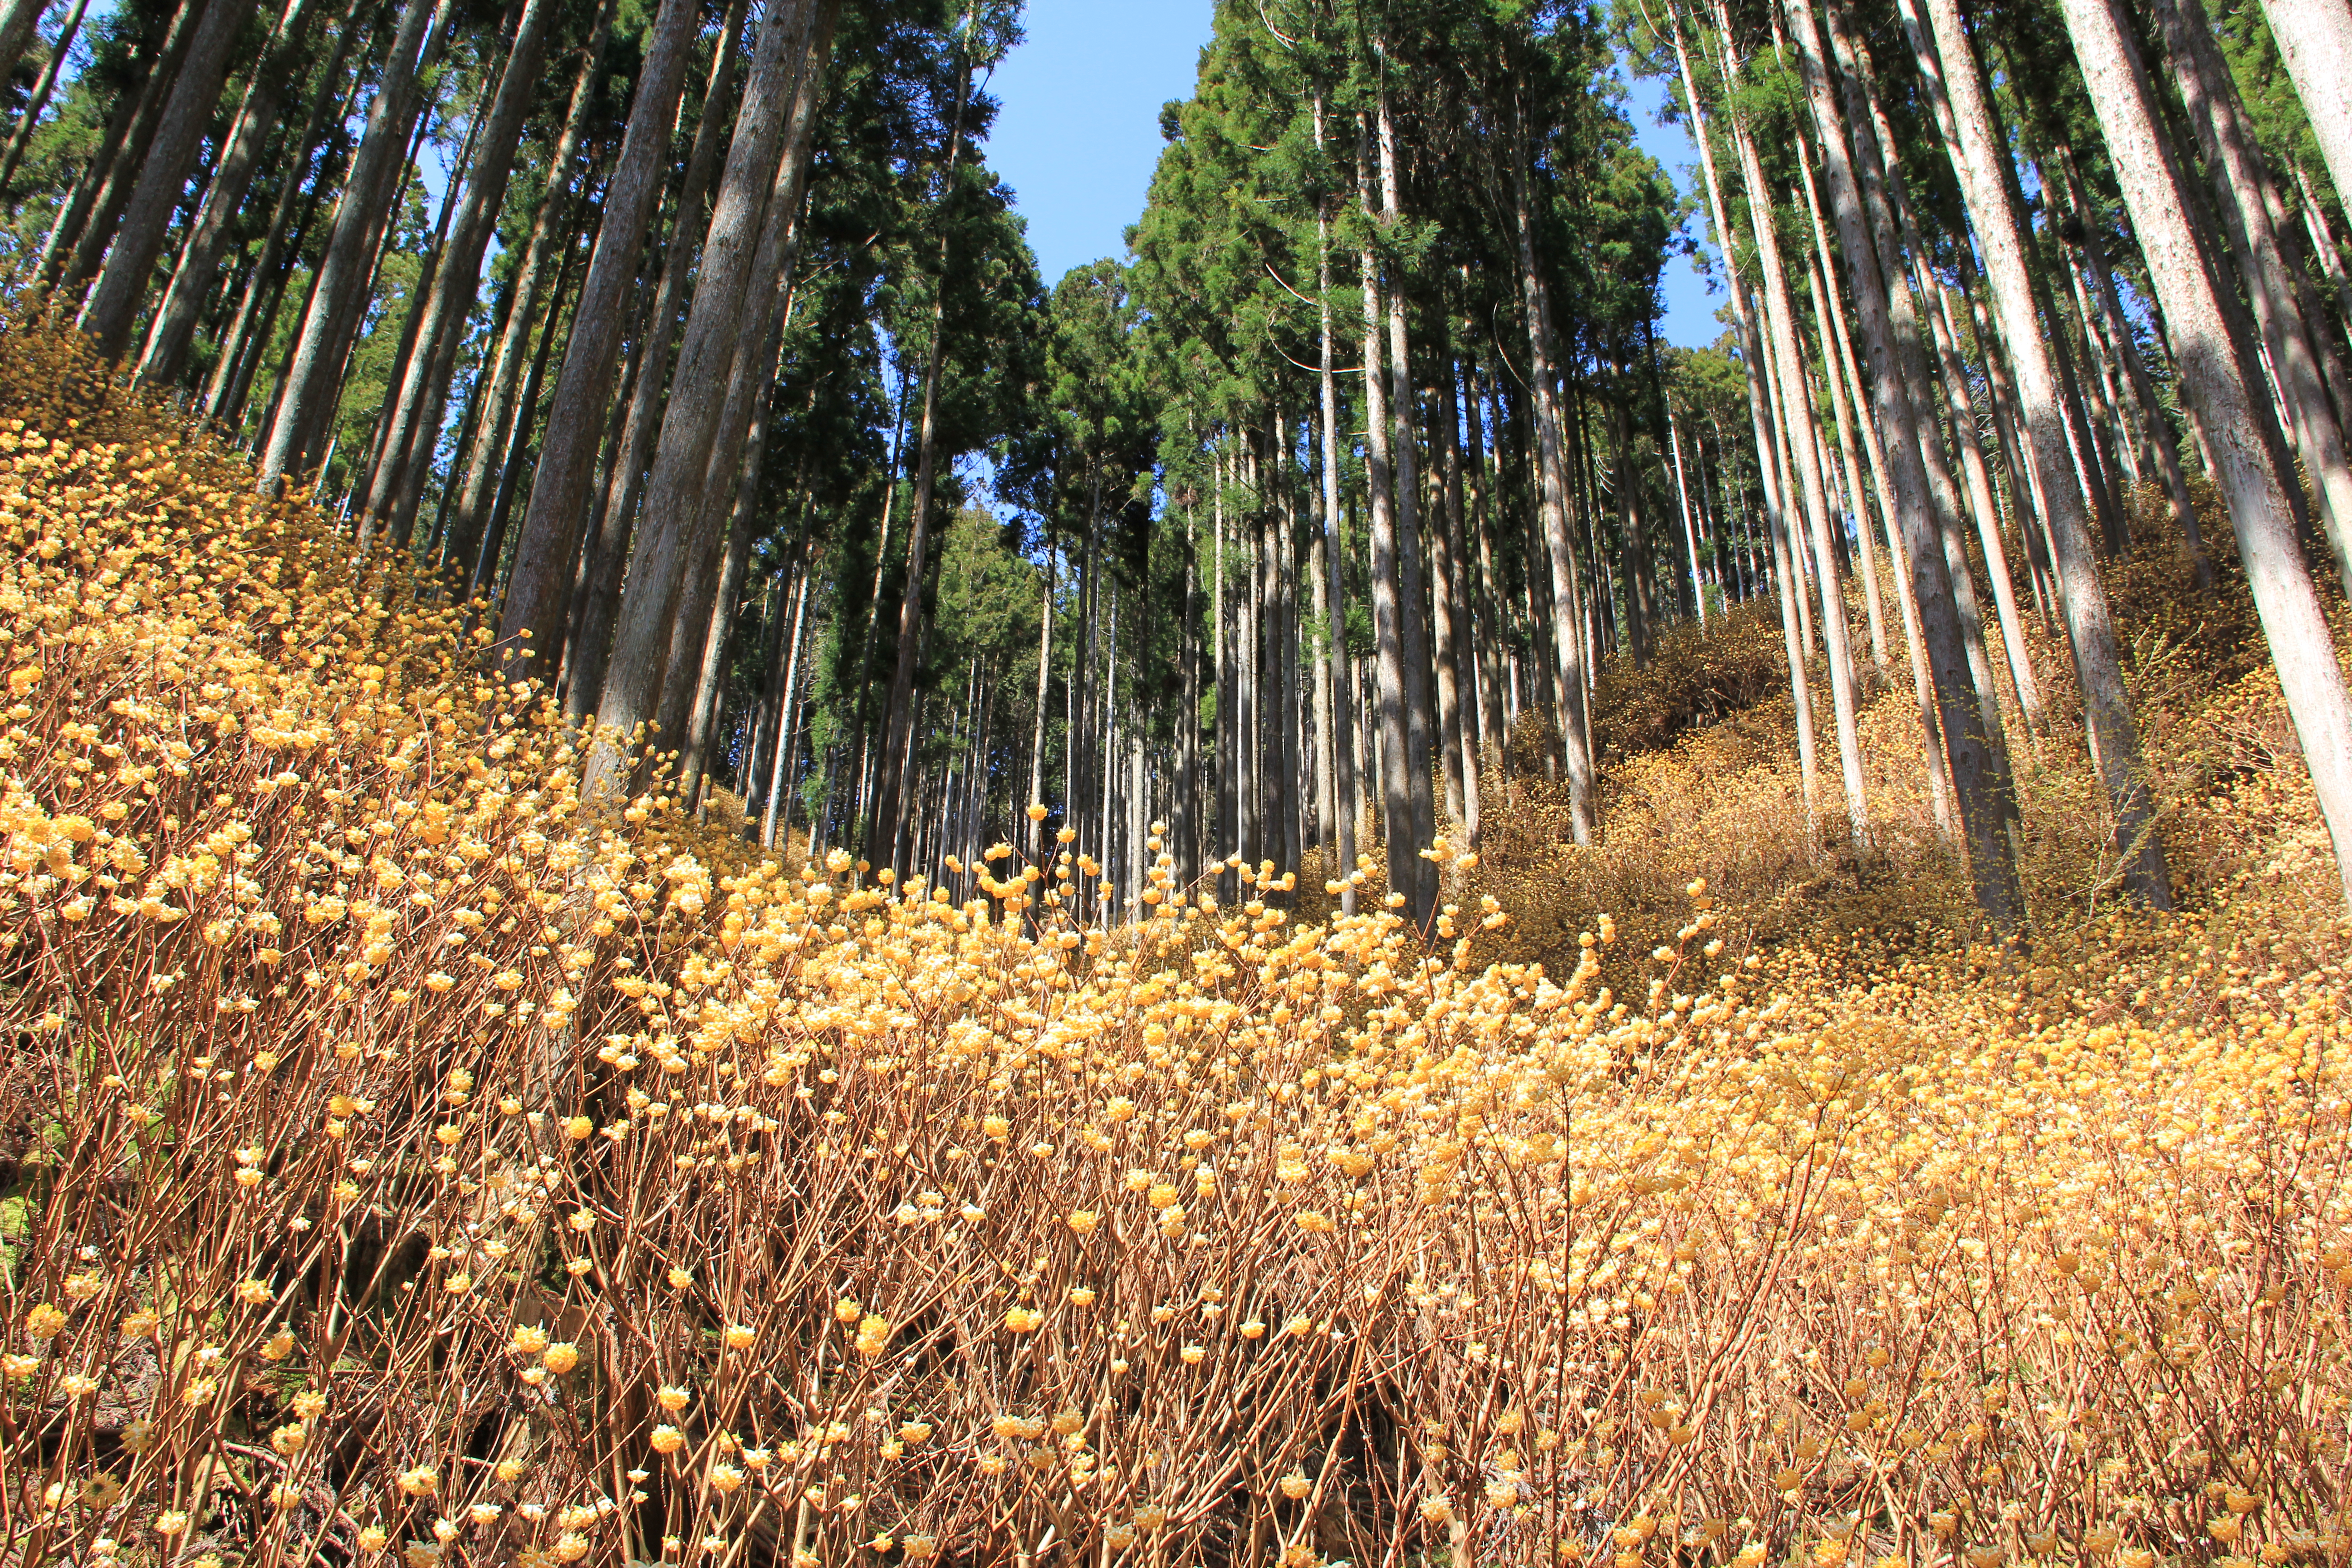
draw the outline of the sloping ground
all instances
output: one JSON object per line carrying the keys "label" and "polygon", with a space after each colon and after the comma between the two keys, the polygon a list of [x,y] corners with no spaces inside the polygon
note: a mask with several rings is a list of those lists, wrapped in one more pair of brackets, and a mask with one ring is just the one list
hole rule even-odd
{"label": "sloping ground", "polygon": [[582,804],[572,743],[529,699],[476,676],[454,615],[354,573],[315,511],[255,500],[240,466],[103,384],[68,342],[0,333],[0,637],[11,703],[0,744],[5,984],[0,1521],[19,1560],[310,1562],[1445,1563],[2104,1561],[2336,1558],[2346,1435],[2342,919],[2287,762],[2235,777],[2210,813],[2212,893],[2195,918],[2050,921],[2029,963],[1961,947],[1933,910],[1932,856],[1866,887],[1765,956],[1683,876],[1786,804],[1769,731],[1730,721],[1617,775],[1626,887],[1675,879],[1678,925],[1612,996],[1597,956],[1634,945],[1602,920],[1574,973],[1483,965],[1516,928],[1470,901],[1433,970],[1384,916],[1329,928],[1162,895],[1148,933],[1082,933],[1005,858],[935,893],[753,860],[651,800]]}

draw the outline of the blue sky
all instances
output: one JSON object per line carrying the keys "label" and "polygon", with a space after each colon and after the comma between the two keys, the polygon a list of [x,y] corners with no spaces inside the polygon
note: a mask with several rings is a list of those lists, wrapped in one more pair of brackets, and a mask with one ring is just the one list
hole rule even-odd
{"label": "blue sky", "polygon": [[[1124,256],[1123,230],[1139,216],[1160,147],[1158,121],[1161,104],[1191,95],[1200,49],[1210,37],[1211,0],[1028,0],[1023,21],[1027,38],[998,67],[989,89],[1003,105],[987,146],[988,162],[1013,189],[1045,279],[1050,287],[1069,269],[1106,256]],[[1685,259],[1675,258],[1666,272],[1664,339],[1681,346],[1711,344],[1722,331],[1713,314],[1721,303]],[[1643,145],[1690,192],[1696,179],[1695,150],[1682,127],[1661,127],[1654,115],[1664,88],[1656,82],[1634,81],[1631,112]]]}

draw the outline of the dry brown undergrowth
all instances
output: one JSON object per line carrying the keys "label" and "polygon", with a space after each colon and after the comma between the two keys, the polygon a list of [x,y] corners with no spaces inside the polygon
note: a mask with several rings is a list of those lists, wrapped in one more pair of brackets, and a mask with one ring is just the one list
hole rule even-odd
{"label": "dry brown undergrowth", "polygon": [[[992,860],[940,889],[863,887],[845,868],[767,864],[651,800],[583,807],[572,745],[527,698],[478,679],[452,615],[354,573],[310,508],[256,501],[240,467],[105,384],[69,342],[0,334],[0,649],[11,701],[0,743],[0,1021],[13,1044],[0,1084],[0,1558],[11,1562],[1289,1563],[2037,1563],[2338,1560],[2345,1555],[2345,1135],[2339,915],[2286,763],[2214,790],[2265,823],[2212,828],[2228,886],[2193,919],[2054,921],[2028,965],[1910,925],[1859,919],[1740,961],[1673,824],[1638,852],[1678,889],[1673,925],[1621,999],[1599,988],[1607,920],[1572,973],[1484,961],[1515,928],[1467,911],[1429,961],[1386,915],[1327,928],[1258,901],[1215,910],[1160,880],[1146,930],[1106,936],[1067,923],[1055,890],[1088,862]],[[1772,766],[1752,735],[1720,776],[1755,781]]]}

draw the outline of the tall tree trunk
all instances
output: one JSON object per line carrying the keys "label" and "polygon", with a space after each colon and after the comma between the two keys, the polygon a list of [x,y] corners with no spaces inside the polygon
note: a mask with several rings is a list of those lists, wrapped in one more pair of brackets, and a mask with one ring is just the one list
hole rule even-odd
{"label": "tall tree trunk", "polygon": [[73,49],[73,41],[82,28],[82,13],[89,9],[89,0],[73,0],[57,31],[57,42],[49,46],[49,58],[40,65],[40,77],[33,84],[33,97],[25,100],[24,117],[16,121],[16,131],[7,140],[7,153],[0,153],[0,193],[7,193],[7,184],[16,177],[16,166],[24,158],[24,150],[33,142],[33,133],[40,125],[40,115],[49,105],[49,95],[57,91],[57,78],[66,70],[66,59]]}
{"label": "tall tree trunk", "polygon": [[2340,200],[2352,203],[2352,100],[2347,100],[2347,85],[2352,82],[2352,5],[2346,0],[2262,0],[2262,6],[2289,76],[2303,104]]}
{"label": "tall tree trunk", "polygon": [[[2265,197],[2270,178],[2244,121],[2233,80],[2207,25],[2200,0],[2157,0],[2156,9],[2174,67],[2173,75],[2209,168],[2217,210],[2283,397],[2283,413],[2309,478],[2319,520],[2347,590],[2352,592],[2352,462],[2347,462],[2343,433],[2320,375],[2318,353],[2300,310],[2295,283],[2289,275],[2284,237],[2273,228]],[[2339,80],[2334,87],[2339,98],[2352,84]],[[2314,9],[2325,9],[2329,0],[2310,0]]]}
{"label": "tall tree trunk", "polygon": [[566,619],[566,717],[585,720],[600,704],[625,571],[631,553],[640,498],[658,438],[670,376],[670,351],[678,332],[687,284],[704,230],[710,184],[716,174],[741,62],[741,21],[749,0],[734,0],[714,52],[709,83],[674,213],[658,282],[637,353],[640,367],[630,393],[628,414],[593,508],[583,564]]}
{"label": "tall tree trunk", "polygon": [[[706,620],[730,515],[746,520],[757,510],[763,444],[782,333],[789,322],[798,272],[802,210],[815,116],[824,93],[824,69],[840,0],[819,0],[805,46],[809,61],[801,75],[781,154],[789,174],[770,199],[751,267],[747,296],[726,397],[702,486],[704,516],[694,531],[667,666],[672,670],[693,668],[700,657],[699,633]],[[656,715],[664,733],[677,733],[688,721],[691,692],[681,683],[667,684]]]}
{"label": "tall tree trunk", "polygon": [[[327,130],[348,121],[365,70],[345,71],[349,54],[367,30],[357,24],[357,5],[338,31],[334,49],[320,74],[302,132],[289,148],[279,192],[264,239],[229,326],[219,337],[218,353],[199,406],[215,426],[231,423],[241,409],[244,392],[265,348],[289,273],[308,235],[322,195],[317,182],[332,179],[341,150]],[[303,180],[324,141],[311,188],[306,194]]]}
{"label": "tall tree trunk", "polygon": [[1465,826],[1469,816],[1465,788],[1461,668],[1457,661],[1459,637],[1456,624],[1463,612],[1456,600],[1455,544],[1461,528],[1462,482],[1458,423],[1449,345],[1431,407],[1431,450],[1441,465],[1439,489],[1444,510],[1431,531],[1431,633],[1437,710],[1437,735],[1445,794],[1445,824],[1455,828]]}
{"label": "tall tree trunk", "polygon": [[363,552],[383,529],[405,543],[434,454],[451,377],[479,285],[482,256],[496,226],[528,113],[541,74],[558,0],[525,0],[491,107],[484,121],[452,234],[436,269],[416,342],[392,407],[382,455],[369,480],[358,529],[358,544]]}
{"label": "tall tree trunk", "polygon": [[[1865,63],[1843,32],[1832,31],[1832,44],[1845,79],[1852,84],[1849,109],[1865,108],[1874,139],[1856,147],[1864,161],[1864,189],[1883,194],[1911,265],[1912,279],[1937,348],[1944,392],[1951,410],[1952,438],[1961,453],[1969,510],[1974,516],[2020,714],[2030,736],[2042,734],[2046,725],[2044,705],[2015,597],[2014,587],[1978,437],[1973,407],[1946,292],[1927,264],[1927,251],[1920,237],[1899,165],[1883,161],[1884,149],[1895,145]],[[1940,457],[1940,426],[1935,435],[1923,431],[1922,447],[1941,507],[1955,524],[1947,529],[1946,552],[1965,635],[1982,625],[1964,546],[1957,537],[1958,496],[1949,496],[1948,463]],[[1976,684],[1990,702],[1997,687],[1979,634],[1969,638]],[[1932,392],[1926,384],[1914,392],[1918,406],[1932,411]],[[2002,725],[1994,723],[1991,736],[1997,753],[2006,750]]]}
{"label": "tall tree trunk", "polygon": [[[877,864],[898,865],[904,856],[901,772],[913,749],[915,709],[912,694],[919,656],[933,496],[940,457],[936,404],[945,353],[946,322],[944,309],[947,271],[952,259],[946,230],[942,232],[938,259],[937,286],[940,296],[933,308],[919,426],[916,486],[910,507],[908,566],[898,615],[897,655],[886,708],[886,770],[872,828],[869,856]],[[970,47],[975,16],[967,14],[965,45],[942,169],[939,205],[942,209],[954,199],[974,64]]]}
{"label": "tall tree trunk", "polygon": [[[700,15],[695,0],[664,0],[652,26],[618,161],[606,188],[596,242],[557,384],[499,627],[499,646],[509,658],[520,655],[526,636],[541,673],[553,679],[566,620],[597,457],[600,415],[612,396],[626,315],[622,302],[638,275],[641,253],[667,167],[672,132]],[[740,25],[740,7],[732,6],[714,53],[722,61],[732,54],[732,34]],[[651,372],[658,383],[664,367],[656,363]]]}
{"label": "tall tree trunk", "polygon": [[169,12],[169,22],[154,62],[131,97],[131,115],[120,138],[110,136],[102,150],[102,162],[93,161],[87,201],[79,191],[65,220],[68,229],[53,236],[53,250],[45,257],[39,274],[45,283],[55,285],[55,305],[72,307],[77,315],[100,271],[123,211],[148,164],[154,134],[174,95],[181,69],[207,10],[202,0],[187,0]]}
{"label": "tall tree trunk", "polygon": [[727,645],[732,637],[751,550],[750,518],[740,513],[730,531],[719,582],[698,641],[700,651],[677,775],[680,799],[698,801],[707,784],[709,743],[725,680]]}
{"label": "tall tree trunk", "polygon": [[[1795,327],[1793,300],[1786,279],[1766,183],[1753,137],[1736,121],[1733,133],[1750,197],[1750,214],[1764,287],[1765,311],[1781,395],[1781,411],[1809,531],[1822,642],[1830,673],[1834,722],[1848,823],[1857,847],[1870,840],[1848,624],[1837,573],[1828,508],[1820,466],[1813,405],[1807,391],[1804,363]],[[1791,539],[1792,552],[1806,548],[1801,540]]]}
{"label": "tall tree trunk", "polygon": [[1815,302],[1816,333],[1823,367],[1823,379],[1828,383],[1840,455],[1859,542],[1873,662],[1882,673],[1888,666],[1872,525],[1862,503],[1862,489],[1854,456],[1854,416],[1846,390],[1846,378],[1837,371],[1842,358],[1850,357],[1843,306],[1834,282],[1834,265],[1809,163],[1801,160],[1800,166],[1815,246],[1808,265],[1809,287]]}
{"label": "tall tree trunk", "polygon": [[[2321,268],[2334,288],[2338,317],[2347,331],[2352,331],[2352,270],[2347,270],[2337,239],[2321,205],[2306,169],[2298,161],[2293,170],[2298,190],[2301,211],[2313,249]],[[5,174],[0,174],[0,186],[5,186]]]}
{"label": "tall tree trunk", "polygon": [[[1180,707],[1175,724],[1177,781],[1171,813],[1178,887],[1188,889],[1200,872],[1199,795],[1199,749],[1201,689],[1200,603],[1195,505],[1189,498],[1184,505],[1185,532],[1182,602],[1180,623]],[[1045,667],[1042,652],[1036,733],[1032,752],[1042,752],[1045,737]],[[1032,800],[1038,798],[1033,783]]]}
{"label": "tall tree trunk", "polygon": [[[805,58],[810,0],[780,0],[766,12],[705,242],[695,292],[646,498],[644,521],[633,531],[628,574],[599,700],[598,720],[608,735],[627,736],[656,713],[660,702],[669,644],[695,527],[701,518],[709,459],[725,403],[754,250],[768,202],[798,176],[778,155]],[[619,784],[624,753],[609,739],[591,752],[586,784],[592,788]]]}
{"label": "tall tree trunk", "polygon": [[1690,567],[1691,585],[1698,626],[1702,635],[1706,633],[1707,621],[1706,582],[1702,574],[1698,534],[1695,523],[1690,492],[1685,468],[1679,423],[1675,420],[1670,406],[1667,415],[1669,444],[1675,475],[1677,497]]}
{"label": "tall tree trunk", "polygon": [[1806,91],[1822,152],[1827,192],[1871,368],[1871,388],[1894,486],[1894,508],[1901,523],[1937,689],[1938,717],[1968,841],[1971,879],[1978,904],[2004,940],[2022,931],[2025,911],[2006,829],[2005,789],[1986,736],[1984,709],[1990,704],[1969,679],[1948,572],[1928,497],[1919,422],[1898,352],[1916,361],[1921,350],[1906,289],[1890,289],[1864,207],[1851,153],[1828,81],[1818,27],[1807,0],[1790,0],[1789,7],[1804,70]]}
{"label": "tall tree trunk", "polygon": [[[515,396],[529,347],[530,311],[510,309],[481,382],[482,405],[470,444],[460,447],[451,473],[458,492],[447,529],[452,554],[462,560],[478,538],[500,474],[506,431],[514,416]],[[542,273],[559,245],[564,245],[562,266],[570,262],[572,236],[565,225],[573,211],[585,208],[585,195],[576,203],[572,195],[572,166],[579,153],[604,49],[611,32],[615,0],[602,0],[576,75],[564,121],[549,155],[547,183],[509,289],[514,300],[533,300],[540,290]]]}
{"label": "tall tree trunk", "polygon": [[[2352,703],[2274,472],[2267,462],[2220,304],[2184,209],[2180,171],[2158,126],[2144,65],[2111,0],[2063,0],[2063,16],[2137,236],[2168,321],[2183,390],[2203,415],[2221,467],[2214,477],[2230,510],[2242,560],[2336,856],[2347,899],[2352,901]],[[2290,6],[2269,5],[2273,25]]]}
{"label": "tall tree trunk", "polygon": [[[1344,576],[1336,341],[1332,307],[1330,216],[1328,199],[1318,206],[1318,394],[1322,557],[1318,580],[1324,586],[1323,610],[1327,630],[1325,682],[1328,689],[1331,715],[1328,733],[1333,771],[1333,826],[1342,914],[1354,915],[1357,902],[1357,741],[1352,661],[1347,639],[1347,597]],[[1325,100],[1319,88],[1313,96],[1314,135],[1318,150],[1325,144]]]}
{"label": "tall tree trunk", "polygon": [[2116,814],[2115,843],[2124,868],[2124,884],[2133,896],[2160,910],[2171,907],[2171,890],[2161,844],[2155,831],[2155,809],[2094,549],[2073,478],[2044,338],[2034,308],[2021,226],[1998,161],[2006,153],[1992,137],[1979,65],[1953,0],[1925,0],[1935,31],[1932,40],[1919,21],[1918,0],[1900,0],[1905,24],[1979,238],[2020,395],[2057,566],[2064,581],[2059,602],[2075,658],[2091,752]]}
{"label": "tall tree trunk", "polygon": [[[1958,848],[1962,836],[1954,814],[1948,759],[1942,737],[1932,665],[1924,639],[1916,587],[1902,537],[1902,524],[1894,509],[1894,492],[1877,423],[1865,416],[1856,421],[1875,495],[1878,514],[1888,539],[1917,712],[1921,721],[1922,761],[1934,820],[1945,843]],[[1859,405],[1867,396],[1850,337],[1842,328],[1835,333],[1838,359],[1832,374],[1843,383],[1853,404]]]}
{"label": "tall tree trunk", "polygon": [[[1396,434],[1392,449],[1395,492],[1397,590],[1403,608],[1402,653],[1407,744],[1406,769],[1412,814],[1412,838],[1413,883],[1410,891],[1413,924],[1425,931],[1433,918],[1438,887],[1437,868],[1419,854],[1436,836],[1436,816],[1431,764],[1435,741],[1430,689],[1430,651],[1424,605],[1416,422],[1407,321],[1406,281],[1400,269],[1386,291],[1391,407]],[[1398,141],[1391,105],[1384,92],[1376,101],[1382,226],[1392,234],[1402,223]]]}
{"label": "tall tree trunk", "polygon": [[[282,394],[262,445],[257,477],[264,490],[275,490],[307,469],[331,416],[339,392],[344,344],[337,328],[347,296],[364,287],[373,269],[374,244],[390,192],[396,184],[417,108],[413,89],[436,9],[425,0],[407,0],[391,44],[362,137],[339,200],[325,252],[314,271],[310,298],[296,332]],[[445,29],[435,26],[434,49]]]}
{"label": "tall tree trunk", "polygon": [[[1039,647],[1030,752],[1031,763],[1026,805],[1044,805],[1044,758],[1056,590],[1057,563],[1054,539],[1049,530],[1045,542],[1046,569],[1041,589]],[[1033,859],[1044,856],[1045,833],[1042,816],[1033,818],[1024,817],[1025,851]]]}
{"label": "tall tree trunk", "polygon": [[[1768,539],[1777,544],[1783,529],[1784,496],[1778,459],[1780,445],[1767,358],[1750,305],[1747,284],[1738,276],[1735,240],[1702,105],[1692,73],[1678,6],[1667,0],[1672,40],[1699,152],[1703,181],[1718,246],[1733,268],[1730,293],[1748,397],[1754,448],[1766,516]],[[1800,595],[1782,575],[1778,599],[1798,732],[1801,790],[1810,825],[1816,809],[1818,768],[1808,679],[1796,601]],[[1718,26],[1727,24],[1718,4]]]}
{"label": "tall tree trunk", "polygon": [[[139,365],[140,378],[152,384],[166,384],[178,378],[203,305],[211,293],[229,228],[243,203],[266,143],[278,124],[281,94],[310,21],[324,6],[316,0],[290,0],[282,12],[264,58],[252,69],[226,152],[221,155],[148,336]],[[108,291],[127,255],[129,220],[110,260],[90,312],[91,328],[103,348]],[[123,332],[144,300],[144,277],[121,321]]]}
{"label": "tall tree trunk", "polygon": [[777,731],[766,788],[760,842],[764,848],[774,848],[780,833],[789,840],[790,809],[785,804],[793,775],[793,768],[799,728],[795,721],[806,609],[814,567],[803,565],[794,592],[789,645],[775,721]]}
{"label": "tall tree trunk", "polygon": [[1548,284],[1538,266],[1530,186],[1535,177],[1522,106],[1514,106],[1519,122],[1512,159],[1515,233],[1530,360],[1528,394],[1540,487],[1538,508],[1543,550],[1552,597],[1553,659],[1546,662],[1559,684],[1558,714],[1570,790],[1570,831],[1577,844],[1590,844],[1594,826],[1592,763],[1584,716],[1585,665],[1575,612],[1575,560],[1570,532],[1570,499],[1564,435],[1556,384],[1554,347]]}
{"label": "tall tree trunk", "polygon": [[34,39],[39,20],[47,8],[48,0],[8,0],[5,5],[0,5],[0,79],[12,73]]}
{"label": "tall tree trunk", "polygon": [[2120,304],[2108,258],[2098,233],[2098,217],[2090,202],[2070,148],[2061,146],[2057,152],[2070,201],[2083,232],[2081,245],[2095,301],[2118,352],[2139,409],[2144,462],[2154,468],[2164,487],[2180,531],[2183,550],[2191,562],[2200,590],[2213,586],[2211,563],[2204,549],[2195,508],[2187,488],[2177,441]]}
{"label": "tall tree trunk", "polygon": [[[0,195],[5,195],[56,88],[84,16],[89,0],[70,0],[68,11],[33,89],[18,124],[0,159]],[[18,0],[19,10],[27,6],[32,0]],[[13,70],[13,66],[0,66],[0,72]],[[5,51],[5,38],[0,38],[0,51]],[[5,22],[0,22],[0,31],[5,31]]]}
{"label": "tall tree trunk", "polygon": [[[1362,376],[1365,402],[1367,487],[1370,510],[1369,584],[1371,600],[1381,748],[1381,819],[1390,892],[1415,917],[1422,864],[1413,840],[1415,818],[1410,771],[1402,620],[1408,609],[1401,589],[1396,484],[1393,472],[1380,268],[1369,222],[1359,257],[1363,311]],[[1372,205],[1370,135],[1360,130],[1358,180],[1361,203],[1368,221]]]}

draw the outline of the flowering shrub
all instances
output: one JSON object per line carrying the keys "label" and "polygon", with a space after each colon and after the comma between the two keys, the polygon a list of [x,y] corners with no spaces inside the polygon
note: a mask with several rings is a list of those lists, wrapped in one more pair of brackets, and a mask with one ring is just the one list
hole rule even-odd
{"label": "flowering shrub", "polygon": [[2213,925],[2100,926],[2079,974],[1925,938],[1738,954],[1702,882],[1628,998],[1600,984],[1604,918],[1568,973],[1483,957],[1509,934],[1499,907],[1455,908],[1428,948],[1384,913],[1304,925],[1254,870],[1224,908],[1156,867],[1142,926],[1108,933],[1067,918],[1093,867],[1071,844],[1030,865],[1003,847],[936,888],[761,859],[652,796],[583,802],[577,740],[530,690],[479,677],[463,613],[360,567],[307,504],[258,500],[238,462],[105,383],[67,338],[0,337],[1,584],[0,1022],[13,1043],[0,1082],[0,1528],[10,1561],[210,1563],[1657,1563],[2312,1562],[2344,1555],[2346,1217],[2338,926]]}

